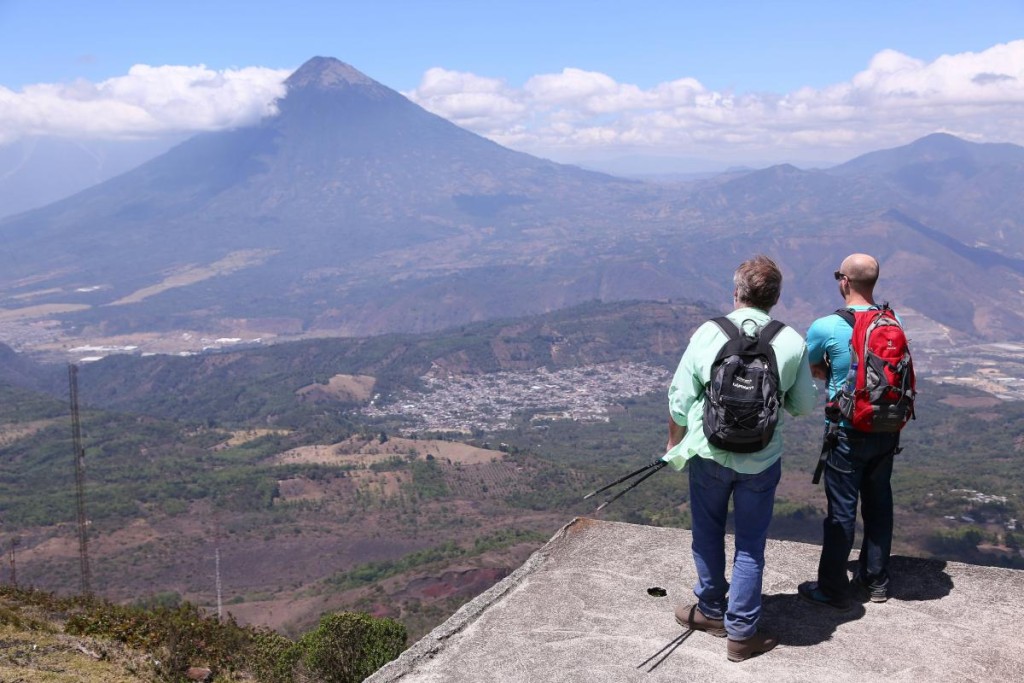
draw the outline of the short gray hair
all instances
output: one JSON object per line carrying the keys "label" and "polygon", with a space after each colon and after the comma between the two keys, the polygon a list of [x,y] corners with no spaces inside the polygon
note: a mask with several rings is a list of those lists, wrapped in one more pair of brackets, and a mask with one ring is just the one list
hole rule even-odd
{"label": "short gray hair", "polygon": [[740,264],[734,275],[734,282],[737,301],[768,311],[777,303],[780,296],[783,278],[780,270],[775,262],[767,256],[760,254]]}

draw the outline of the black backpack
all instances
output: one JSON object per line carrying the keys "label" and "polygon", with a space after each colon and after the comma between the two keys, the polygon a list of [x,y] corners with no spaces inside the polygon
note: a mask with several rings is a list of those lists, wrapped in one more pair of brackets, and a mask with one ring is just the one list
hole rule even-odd
{"label": "black backpack", "polygon": [[779,374],[774,351],[770,343],[786,325],[778,320],[769,321],[753,338],[743,334],[727,317],[719,317],[712,320],[729,338],[717,355],[711,369],[710,379],[705,388],[703,428],[708,441],[719,448],[738,453],[751,453],[765,448],[771,440],[778,418],[780,403]]}

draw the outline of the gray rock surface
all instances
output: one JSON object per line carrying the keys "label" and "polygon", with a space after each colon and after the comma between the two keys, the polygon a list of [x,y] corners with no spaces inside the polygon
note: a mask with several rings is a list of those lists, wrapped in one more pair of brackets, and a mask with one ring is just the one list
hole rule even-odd
{"label": "gray rock surface", "polygon": [[[767,681],[1024,681],[1024,661],[1020,617],[1024,607],[1024,572],[917,558],[894,556],[891,598],[884,604],[858,603],[847,614],[808,604],[797,598],[797,584],[815,577],[819,547],[808,544],[768,540],[762,628],[780,637],[777,649],[739,664],[726,661],[726,640],[697,632],[686,637],[673,618],[674,605],[693,601],[692,590],[696,577],[689,549],[690,531],[577,518],[567,525],[513,574],[470,603],[369,679],[374,682],[547,681]],[[667,592],[666,597],[653,597],[647,590],[658,586]],[[727,539],[727,555],[732,555],[732,538]]]}

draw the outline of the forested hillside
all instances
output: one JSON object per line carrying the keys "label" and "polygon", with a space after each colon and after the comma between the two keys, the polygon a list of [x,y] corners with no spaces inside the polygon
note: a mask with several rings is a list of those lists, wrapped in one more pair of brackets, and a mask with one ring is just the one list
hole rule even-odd
{"label": "forested hillside", "polygon": [[[311,628],[325,610],[355,609],[400,619],[414,638],[511,571],[571,517],[592,514],[601,497],[584,502],[582,495],[658,457],[665,443],[665,393],[668,377],[690,333],[710,312],[691,303],[642,303],[586,306],[541,317],[466,326],[443,334],[315,341],[190,357],[115,357],[80,368],[89,545],[95,591],[118,602],[148,599],[190,600],[214,608],[218,557],[225,609],[243,621],[267,625],[294,635]],[[1024,494],[1024,403],[995,400],[979,392],[922,381],[918,418],[906,429],[894,479],[898,509],[897,553],[1023,567],[1017,526]],[[17,582],[64,592],[77,589],[79,570],[70,421],[62,388],[63,368],[35,368],[32,381],[50,384],[52,395],[4,384],[0,411],[0,539],[9,562],[0,575],[9,580],[16,561]],[[820,444],[821,420],[813,416],[785,421],[786,456],[772,534],[779,538],[818,542],[825,495],[809,482]],[[430,391],[456,391],[447,383],[476,376],[489,390],[461,395],[512,415],[507,427],[418,431],[399,408]],[[610,520],[688,526],[686,475],[664,470],[600,513]],[[603,395],[590,383],[618,372],[628,379],[636,366],[646,368],[646,384]],[[548,395],[552,407],[532,408],[510,397],[513,384]],[[578,385],[561,399],[555,377],[571,369]],[[579,397],[589,401],[587,418],[561,419]]]}

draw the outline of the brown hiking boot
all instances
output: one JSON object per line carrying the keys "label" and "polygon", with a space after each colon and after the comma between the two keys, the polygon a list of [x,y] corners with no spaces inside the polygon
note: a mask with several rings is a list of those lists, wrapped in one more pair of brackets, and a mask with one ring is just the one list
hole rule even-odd
{"label": "brown hiking boot", "polygon": [[719,619],[712,619],[705,616],[700,610],[696,604],[678,606],[675,610],[675,619],[682,627],[697,631],[703,631],[717,637],[725,637],[727,634],[725,629],[723,620]]}
{"label": "brown hiking boot", "polygon": [[778,643],[777,637],[762,633],[755,633],[751,638],[744,640],[734,640],[730,637],[727,643],[727,656],[729,661],[734,662],[740,662],[773,649]]}

